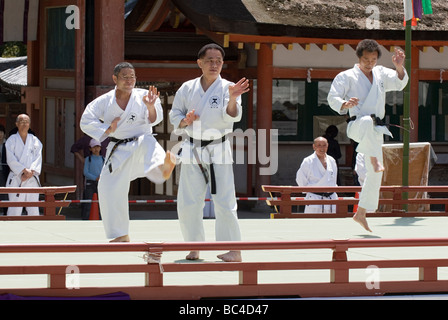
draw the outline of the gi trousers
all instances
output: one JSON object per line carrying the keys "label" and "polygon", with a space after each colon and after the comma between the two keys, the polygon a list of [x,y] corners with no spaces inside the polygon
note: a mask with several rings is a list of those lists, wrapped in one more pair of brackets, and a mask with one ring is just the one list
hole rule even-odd
{"label": "gi trousers", "polygon": [[[39,193],[11,193],[7,196],[9,196],[9,201],[14,202],[35,202],[39,201]],[[20,185],[23,187],[41,187],[35,177],[32,177],[26,181],[20,184],[18,176],[14,176],[14,178],[8,179],[7,187],[19,187]],[[8,216],[18,216],[22,215],[23,207],[9,207],[7,213]],[[39,207],[26,207],[27,215],[30,216],[39,216]]]}
{"label": "gi trousers", "polygon": [[[113,164],[111,173],[107,161],[102,170],[98,184],[98,198],[103,224],[107,238],[116,238],[129,234],[129,200],[128,196],[131,181],[139,177],[145,177],[155,183],[164,183],[162,171],[158,167],[164,163],[165,153],[163,149],[152,136],[145,136],[143,140],[141,136],[138,141],[126,143],[119,146],[116,151],[118,156],[123,159],[119,166]],[[109,154],[111,148],[108,147]],[[107,154],[106,159],[110,156]]]}
{"label": "gi trousers", "polygon": [[371,116],[363,116],[349,123],[347,130],[348,137],[359,143],[356,151],[364,154],[365,159],[366,175],[363,185],[358,206],[370,211],[374,211],[378,208],[379,192],[381,185],[383,172],[374,172],[374,169],[371,163],[371,157],[376,157],[383,164],[383,160],[382,145],[384,140],[383,137],[383,133],[381,133],[376,130]]}
{"label": "gi trousers", "polygon": [[[369,211],[376,211],[378,207],[379,197],[380,192],[379,191],[381,186],[382,180],[383,172],[375,172],[369,156],[364,155],[365,159],[365,163],[366,173],[364,181],[360,195],[358,206],[363,208]],[[381,157],[379,160],[380,161],[384,160]]]}
{"label": "gi trousers", "polygon": [[[193,163],[182,163],[179,185],[178,196],[178,204],[177,208],[181,231],[185,241],[205,241],[205,235],[203,223],[203,211],[207,189],[207,185],[200,169],[198,165]],[[232,164],[214,164],[214,169],[216,181],[216,194],[211,195],[213,201],[215,213],[215,237],[217,241],[241,241],[241,235],[237,215],[237,204],[235,194],[234,177]],[[203,167],[209,172],[209,165],[203,163]]]}

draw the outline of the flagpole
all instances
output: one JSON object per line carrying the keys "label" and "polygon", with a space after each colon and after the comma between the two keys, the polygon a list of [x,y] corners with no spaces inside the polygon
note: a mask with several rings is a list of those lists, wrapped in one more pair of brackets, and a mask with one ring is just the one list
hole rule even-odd
{"label": "flagpole", "polygon": [[[412,28],[411,30],[412,19],[406,20],[405,35],[405,67],[409,77],[409,81],[404,90],[403,122],[404,129],[403,132],[403,151],[402,174],[402,186],[409,186],[409,146],[410,114],[410,90],[412,73],[411,70],[411,58]],[[408,193],[403,193],[403,199],[408,199]],[[403,205],[403,209],[407,212],[407,205]]]}

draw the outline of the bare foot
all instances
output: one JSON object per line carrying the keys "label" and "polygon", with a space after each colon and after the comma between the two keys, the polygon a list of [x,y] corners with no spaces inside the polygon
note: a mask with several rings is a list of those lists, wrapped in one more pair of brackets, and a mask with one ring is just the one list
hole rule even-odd
{"label": "bare foot", "polygon": [[199,258],[199,251],[191,251],[186,257],[187,260],[198,260]]}
{"label": "bare foot", "polygon": [[241,262],[242,260],[241,251],[229,251],[229,252],[217,256],[217,257],[225,262]]}
{"label": "bare foot", "polygon": [[370,232],[372,232],[372,231],[369,227],[366,218],[366,209],[359,207],[358,210],[353,217],[353,220],[357,222],[365,229]]}
{"label": "bare foot", "polygon": [[161,167],[161,168],[163,175],[163,177],[166,181],[171,175],[171,174],[175,167],[176,163],[176,159],[174,154],[167,150],[166,155],[163,166],[162,164]]}
{"label": "bare foot", "polygon": [[128,235],[123,235],[125,236],[121,236],[114,239],[110,241],[110,243],[119,242],[130,242],[130,239]]}
{"label": "bare foot", "polygon": [[370,157],[372,165],[374,169],[374,172],[381,172],[386,170],[379,160],[375,157]]}

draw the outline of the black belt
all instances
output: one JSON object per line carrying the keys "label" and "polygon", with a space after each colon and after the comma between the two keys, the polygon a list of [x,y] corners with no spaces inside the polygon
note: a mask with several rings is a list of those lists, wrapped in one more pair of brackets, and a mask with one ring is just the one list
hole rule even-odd
{"label": "black belt", "polygon": [[[370,115],[373,120],[374,125],[377,126],[389,126],[387,127],[393,126],[404,130],[408,132],[410,132],[410,130],[399,125],[393,124],[388,124],[374,114],[372,114]],[[348,123],[357,119],[357,116],[353,116],[349,118],[345,121]]]}
{"label": "black belt", "polygon": [[[115,143],[106,162],[104,163],[107,163],[110,159],[112,155],[116,149],[119,145],[134,141],[138,140],[138,137],[129,138],[125,139],[118,139],[113,137],[109,137],[110,141],[111,142]],[[112,165],[113,164],[109,163],[109,170],[111,174],[112,172]]]}
{"label": "black belt", "polygon": [[225,142],[226,138],[226,136],[223,136],[222,138],[214,140],[198,140],[191,137],[190,138],[190,142],[196,145],[197,146],[199,146],[199,141],[201,147],[205,147],[212,143],[221,143]]}
{"label": "black belt", "polygon": [[124,139],[118,139],[113,137],[109,137],[110,141],[116,143],[123,144],[121,143],[126,143],[137,140],[138,138],[136,137]]}
{"label": "black belt", "polygon": [[[214,140],[197,140],[191,137],[190,138],[190,142],[193,144],[197,147],[200,145],[201,147],[205,147],[211,144],[221,143],[225,142],[227,136],[223,136],[222,138]],[[210,167],[211,189],[211,194],[216,194],[216,182],[214,168],[213,163],[210,163]],[[199,162],[199,158],[197,154],[197,152],[195,148],[192,149],[195,154],[196,159],[203,175],[206,182],[207,183],[208,183],[208,179],[207,174],[201,163]]]}
{"label": "black belt", "polygon": [[318,195],[322,197],[327,197],[327,198],[334,194],[334,192],[324,193],[312,192],[313,194]]}
{"label": "black belt", "polygon": [[[370,114],[371,118],[373,119],[374,125],[379,126],[385,126],[389,124],[384,123],[383,120],[378,117],[374,114]],[[357,119],[357,116],[353,116],[349,118],[345,121],[348,123]]]}

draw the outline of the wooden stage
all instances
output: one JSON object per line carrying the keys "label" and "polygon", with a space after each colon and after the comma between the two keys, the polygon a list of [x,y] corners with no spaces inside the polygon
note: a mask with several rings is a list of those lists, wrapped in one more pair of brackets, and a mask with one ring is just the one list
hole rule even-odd
{"label": "wooden stage", "polygon": [[[105,238],[101,221],[0,221],[0,294],[10,293],[26,296],[46,295],[79,296],[89,296],[120,291],[129,293],[131,299],[190,299],[234,297],[290,297],[377,296],[388,294],[448,292],[448,217],[380,217],[368,219],[374,233],[368,233],[350,218],[328,219],[239,219],[244,243],[285,243],[293,246],[280,249],[271,247],[261,250],[254,250],[252,245],[247,245],[248,250],[243,250],[243,265],[223,263],[215,257],[225,249],[202,251],[201,258],[198,262],[191,262],[184,259],[188,251],[182,251],[182,239],[177,220],[130,220],[130,236],[137,249],[151,243],[150,251],[157,252],[158,243],[180,243],[180,249],[162,251],[160,275],[158,263],[152,263],[149,269],[145,270],[144,250],[117,250]],[[384,241],[397,239],[422,239],[441,239],[437,245],[409,247],[375,245],[371,247],[349,247],[342,243],[347,240]],[[88,246],[94,244],[114,249],[109,252],[79,252],[70,249],[65,252],[49,252],[44,245],[62,247],[84,245]],[[26,253],[22,248],[14,254],[7,246],[44,244],[43,252]],[[206,219],[204,223],[208,243],[214,243],[214,220]],[[314,242],[337,240],[337,250],[331,247],[314,247]],[[75,278],[69,278],[68,266],[79,268]],[[418,264],[420,260],[434,260],[438,265]],[[104,273],[95,273],[97,265],[106,265]],[[110,273],[106,269],[115,267],[119,266],[120,273]],[[33,270],[38,272],[60,273],[52,276],[45,274],[32,274]],[[313,246],[301,248],[300,241],[307,243],[312,242]],[[358,290],[346,285],[347,281],[356,283]],[[135,272],[126,269],[123,265],[134,265]],[[288,264],[302,270],[286,270]],[[399,260],[406,261],[400,268],[395,263]],[[69,290],[61,287],[73,285],[75,289]],[[36,269],[25,270],[20,266],[31,267]],[[375,263],[385,267],[380,269],[375,268]],[[336,251],[340,248],[343,252],[339,257]],[[348,270],[350,263],[354,263],[354,269]],[[59,266],[52,269],[47,266]]]}

